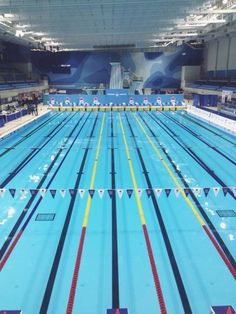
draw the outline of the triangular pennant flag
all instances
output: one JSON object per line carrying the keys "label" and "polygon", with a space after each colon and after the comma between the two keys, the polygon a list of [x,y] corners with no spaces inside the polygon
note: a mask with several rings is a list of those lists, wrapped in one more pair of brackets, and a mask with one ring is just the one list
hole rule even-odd
{"label": "triangular pennant flag", "polygon": [[218,194],[220,190],[220,188],[218,187],[213,187],[213,191],[216,198]]}
{"label": "triangular pennant flag", "polygon": [[141,198],[142,193],[142,189],[140,187],[138,190],[137,188],[137,193],[139,198]]}
{"label": "triangular pennant flag", "polygon": [[171,189],[167,188],[166,187],[165,192],[167,197],[169,197],[170,193],[171,193]]}
{"label": "triangular pennant flag", "polygon": [[15,196],[16,189],[10,188],[9,187],[9,191],[12,197],[14,198]]}
{"label": "triangular pennant flag", "polygon": [[191,188],[184,188],[185,195],[188,197],[188,195],[189,195],[191,190],[189,189]]}
{"label": "triangular pennant flag", "polygon": [[4,195],[6,191],[6,189],[2,188],[0,190],[0,197],[4,197]]}
{"label": "triangular pennant flag", "polygon": [[222,188],[224,196],[226,196],[229,190],[229,188],[228,187],[224,187]]}
{"label": "triangular pennant flag", "polygon": [[98,189],[98,191],[97,191],[100,198],[102,199],[105,191],[104,189]]}
{"label": "triangular pennant flag", "polygon": [[113,190],[112,189],[108,189],[108,193],[110,197],[111,199],[113,195]]}
{"label": "triangular pennant flag", "polygon": [[146,192],[149,199],[152,193],[152,189],[148,188],[147,187]]}
{"label": "triangular pennant flag", "polygon": [[235,197],[236,197],[236,187],[232,187],[231,189]]}
{"label": "triangular pennant flag", "polygon": [[155,189],[157,197],[159,198],[162,192],[162,189],[158,188]]}
{"label": "triangular pennant flag", "polygon": [[56,194],[57,190],[55,189],[51,189],[49,190],[52,197],[54,198]]}
{"label": "triangular pennant flag", "polygon": [[81,198],[83,198],[85,193],[85,190],[83,189],[79,189],[78,191],[80,195]]}
{"label": "triangular pennant flag", "polygon": [[64,189],[60,189],[59,191],[62,197],[64,198],[66,193],[66,190]]}
{"label": "triangular pennant flag", "polygon": [[133,189],[127,189],[127,193],[129,198],[131,198],[133,191]]}
{"label": "triangular pennant flag", "polygon": [[76,189],[69,189],[69,192],[71,197],[76,195],[76,191],[77,193]]}
{"label": "triangular pennant flag", "polygon": [[181,191],[177,188],[175,188],[174,191],[176,197],[178,197],[180,192]]}
{"label": "triangular pennant flag", "polygon": [[122,189],[118,189],[117,192],[120,199],[122,198],[124,190]]}
{"label": "triangular pennant flag", "polygon": [[47,191],[47,190],[42,188],[42,189],[39,190],[39,192],[42,198],[43,197],[44,197]]}
{"label": "triangular pennant flag", "polygon": [[94,189],[89,189],[88,191],[91,198],[93,198],[95,191]]}
{"label": "triangular pennant flag", "polygon": [[30,189],[30,192],[32,196],[36,196],[38,192],[38,190],[36,189]]}
{"label": "triangular pennant flag", "polygon": [[25,197],[28,192],[26,189],[22,188],[21,190],[20,188],[20,194],[22,198],[26,198]]}
{"label": "triangular pennant flag", "polygon": [[206,187],[203,188],[203,189],[205,196],[207,196],[210,190],[210,188]]}
{"label": "triangular pennant flag", "polygon": [[193,190],[193,192],[195,195],[196,196],[200,195],[201,191],[201,188],[199,187],[195,187],[191,189]]}

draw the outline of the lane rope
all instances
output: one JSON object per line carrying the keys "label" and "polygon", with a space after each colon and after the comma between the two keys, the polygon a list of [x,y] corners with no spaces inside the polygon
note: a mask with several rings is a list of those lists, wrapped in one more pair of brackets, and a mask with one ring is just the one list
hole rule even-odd
{"label": "lane rope", "polygon": [[137,193],[138,188],[134,170],[126,138],[124,127],[122,122],[120,112],[119,115],[119,119],[123,140],[125,146],[125,150],[128,162],[130,172],[134,189],[135,196],[138,207],[138,211],[145,239],[145,241],[148,253],[154,281],[155,286],[158,300],[160,308],[161,314],[166,314],[167,312],[165,303],[162,290],[160,281],[155,262],[152,248],[147,228],[146,223],[145,217],[141,200],[139,197],[138,192]]}
{"label": "lane rope", "polygon": [[235,269],[228,259],[223,251],[220,247],[216,245],[217,243],[218,242],[212,240],[212,237],[208,236],[211,234],[197,210],[191,201],[186,195],[183,188],[174,174],[158,149],[150,137],[147,133],[144,127],[140,121],[136,114],[134,114],[135,120],[136,118],[137,123],[145,136],[153,149],[168,173],[175,184],[178,188],[185,201],[188,205],[192,211],[194,215],[195,216],[209,238],[225,263],[231,273],[236,280],[236,271]]}

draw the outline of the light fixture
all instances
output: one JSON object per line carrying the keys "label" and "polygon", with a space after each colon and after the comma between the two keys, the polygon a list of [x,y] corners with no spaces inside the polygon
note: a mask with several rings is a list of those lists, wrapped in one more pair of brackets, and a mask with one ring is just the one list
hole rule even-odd
{"label": "light fixture", "polygon": [[2,15],[6,18],[13,18],[14,16],[14,14],[10,13],[5,13]]}
{"label": "light fixture", "polygon": [[29,27],[29,25],[22,25],[18,24],[14,26],[17,28],[23,29]]}

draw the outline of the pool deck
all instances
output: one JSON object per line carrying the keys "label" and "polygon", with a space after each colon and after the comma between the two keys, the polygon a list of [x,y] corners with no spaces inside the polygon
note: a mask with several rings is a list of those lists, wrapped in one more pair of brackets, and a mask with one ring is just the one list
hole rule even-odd
{"label": "pool deck", "polygon": [[5,136],[12,132],[13,132],[24,125],[25,125],[30,122],[37,119],[43,115],[50,111],[46,106],[40,105],[38,107],[38,116],[28,114],[17,119],[6,123],[3,127],[0,128],[0,138]]}
{"label": "pool deck", "polygon": [[[52,110],[52,109],[48,107],[41,104],[41,105],[38,106],[38,116],[31,115],[29,114],[21,117],[21,118],[11,121],[7,123],[2,127],[0,129],[0,138],[1,138],[7,135],[30,122],[37,119],[41,116],[47,113]],[[236,132],[235,127],[234,125],[230,125],[229,124],[228,129],[234,133]],[[187,111],[190,111],[191,113],[190,107]],[[215,121],[210,121],[214,124]],[[56,109],[54,108],[53,108],[54,110]]]}

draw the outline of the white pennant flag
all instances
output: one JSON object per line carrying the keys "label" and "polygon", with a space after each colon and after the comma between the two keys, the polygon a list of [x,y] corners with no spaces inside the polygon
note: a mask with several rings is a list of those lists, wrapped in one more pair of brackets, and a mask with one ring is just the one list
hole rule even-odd
{"label": "white pennant flag", "polygon": [[232,187],[231,189],[235,197],[236,197],[236,187]]}
{"label": "white pennant flag", "polygon": [[46,189],[40,189],[39,191],[41,196],[44,197],[47,191]]}
{"label": "white pennant flag", "polygon": [[193,191],[196,197],[197,196],[201,193],[201,188],[199,187],[194,187],[195,188],[192,188]]}
{"label": "white pennant flag", "polygon": [[156,188],[155,191],[158,198],[159,198],[162,192],[162,189],[158,188]]}
{"label": "white pennant flag", "polygon": [[213,187],[213,191],[215,196],[217,196],[220,190],[220,188],[218,187]]}
{"label": "white pennant flag", "polygon": [[83,189],[79,189],[78,191],[80,195],[81,198],[83,198],[85,193],[85,190]]}
{"label": "white pennant flag", "polygon": [[137,193],[139,198],[141,198],[141,196],[143,191],[140,187],[138,190],[137,188]]}
{"label": "white pennant flag", "polygon": [[20,188],[20,199],[25,199],[27,195],[28,191],[26,189],[22,188],[21,190]]}
{"label": "white pennant flag", "polygon": [[97,191],[100,198],[102,199],[105,191],[104,189],[98,189]]}
{"label": "white pennant flag", "polygon": [[64,198],[66,193],[66,190],[64,189],[60,189],[59,191],[62,197]]}
{"label": "white pennant flag", "polygon": [[180,192],[181,191],[177,188],[175,188],[174,191],[176,197],[178,197]]}
{"label": "white pennant flag", "polygon": [[7,190],[3,188],[1,189],[0,190],[0,197],[2,197],[3,198],[6,191]]}
{"label": "white pennant flag", "polygon": [[123,189],[118,189],[117,192],[120,199],[122,198],[124,191]]}

